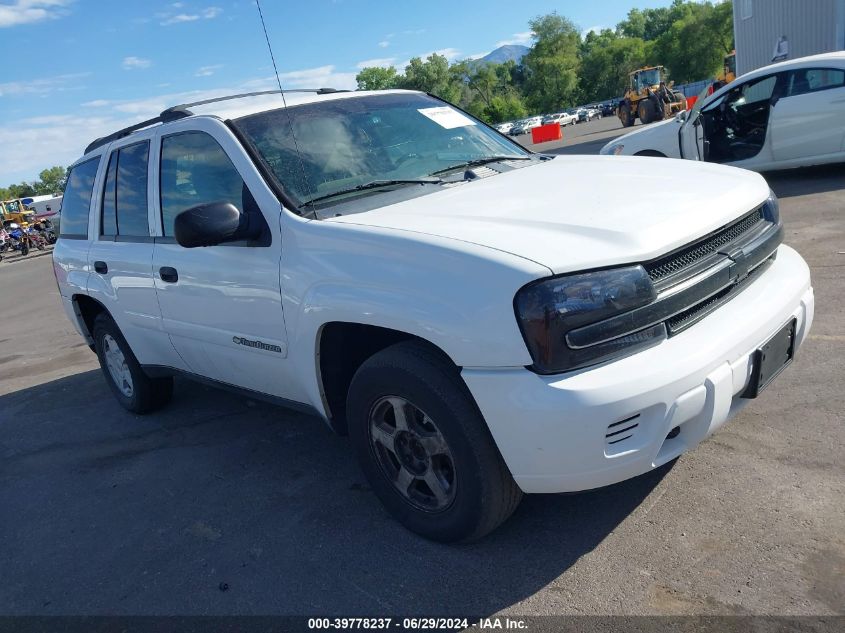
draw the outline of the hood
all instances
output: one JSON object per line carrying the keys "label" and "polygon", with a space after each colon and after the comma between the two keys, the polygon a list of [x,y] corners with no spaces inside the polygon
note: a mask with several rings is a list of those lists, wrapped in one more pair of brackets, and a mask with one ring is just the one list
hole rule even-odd
{"label": "hood", "polygon": [[[612,148],[621,144],[627,146],[624,154],[629,155],[641,149],[645,149],[659,147],[663,149],[667,142],[671,144],[675,154],[677,154],[678,137],[677,136],[680,123],[674,117],[659,122],[639,127],[621,136],[615,138],[600,149],[600,154],[608,154],[612,152]],[[628,147],[634,148],[628,152]]]}
{"label": "hood", "polygon": [[560,156],[552,160],[442,189],[437,192],[368,211],[330,219],[324,221],[410,231],[474,243],[531,260],[559,273],[650,260],[721,227],[762,203],[768,197],[768,185],[760,175],[736,168],[683,160],[596,156]]}

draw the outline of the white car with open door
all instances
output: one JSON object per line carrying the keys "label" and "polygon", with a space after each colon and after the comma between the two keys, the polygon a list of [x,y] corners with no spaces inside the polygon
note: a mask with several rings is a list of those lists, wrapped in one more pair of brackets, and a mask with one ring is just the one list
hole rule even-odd
{"label": "white car with open door", "polygon": [[721,163],[761,171],[799,167],[845,161],[845,52],[833,52],[775,64],[746,74],[708,96],[700,97],[694,108],[671,119],[619,137],[602,148],[601,154],[659,156]]}

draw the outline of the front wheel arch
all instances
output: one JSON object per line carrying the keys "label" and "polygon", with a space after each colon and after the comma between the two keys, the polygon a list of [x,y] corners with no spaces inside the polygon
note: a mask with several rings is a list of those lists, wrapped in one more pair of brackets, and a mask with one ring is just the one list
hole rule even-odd
{"label": "front wheel arch", "polygon": [[633,156],[655,157],[668,158],[664,153],[654,150],[641,150],[643,151],[636,152]]}

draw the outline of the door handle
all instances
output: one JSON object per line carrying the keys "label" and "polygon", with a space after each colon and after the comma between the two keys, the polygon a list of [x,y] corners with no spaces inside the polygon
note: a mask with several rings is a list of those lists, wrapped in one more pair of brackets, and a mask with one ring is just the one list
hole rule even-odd
{"label": "door handle", "polygon": [[162,281],[169,283],[174,283],[178,281],[178,273],[176,269],[172,267],[166,266],[159,269],[159,274]]}
{"label": "door handle", "polygon": [[99,273],[104,275],[108,273],[108,267],[106,263],[102,261],[94,261],[94,268],[95,272]]}

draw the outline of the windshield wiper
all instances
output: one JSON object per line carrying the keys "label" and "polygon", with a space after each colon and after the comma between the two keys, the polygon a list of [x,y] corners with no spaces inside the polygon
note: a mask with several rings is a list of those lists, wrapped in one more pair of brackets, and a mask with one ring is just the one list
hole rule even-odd
{"label": "windshield wiper", "polygon": [[441,178],[422,178],[418,179],[398,179],[376,180],[343,189],[313,198],[303,204],[310,205],[316,202],[342,195],[381,187],[385,186],[407,184],[439,184],[443,182]]}
{"label": "windshield wiper", "polygon": [[489,163],[510,160],[531,160],[532,157],[515,155],[516,156],[489,156],[471,160],[463,163],[455,164],[455,165],[432,172],[432,176],[447,172],[456,169],[474,167],[484,165]]}

